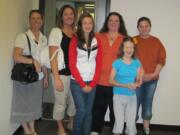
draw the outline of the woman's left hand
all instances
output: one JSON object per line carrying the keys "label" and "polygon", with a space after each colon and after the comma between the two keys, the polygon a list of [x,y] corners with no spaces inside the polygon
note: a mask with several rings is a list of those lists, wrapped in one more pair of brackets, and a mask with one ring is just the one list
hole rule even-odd
{"label": "woman's left hand", "polygon": [[91,92],[92,88],[88,85],[87,85],[82,88],[84,92],[89,93]]}
{"label": "woman's left hand", "polygon": [[143,81],[148,82],[146,81],[156,80],[158,77],[159,76],[154,73],[150,73],[148,74],[144,74],[143,79]]}
{"label": "woman's left hand", "polygon": [[140,79],[141,80],[136,80],[136,81],[135,83],[137,87],[140,87],[142,85],[143,81]]}

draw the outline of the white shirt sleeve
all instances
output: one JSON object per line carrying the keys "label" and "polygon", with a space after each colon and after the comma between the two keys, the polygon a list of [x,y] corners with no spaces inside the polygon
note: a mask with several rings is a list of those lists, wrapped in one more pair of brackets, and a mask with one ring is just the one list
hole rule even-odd
{"label": "white shirt sleeve", "polygon": [[58,46],[56,47],[60,46],[60,45],[62,38],[62,33],[60,29],[61,28],[53,28],[50,33],[48,43],[49,46]]}
{"label": "white shirt sleeve", "polygon": [[18,47],[24,49],[26,45],[27,47],[28,45],[26,35],[23,33],[22,33],[18,35],[15,41],[15,45],[13,46]]}

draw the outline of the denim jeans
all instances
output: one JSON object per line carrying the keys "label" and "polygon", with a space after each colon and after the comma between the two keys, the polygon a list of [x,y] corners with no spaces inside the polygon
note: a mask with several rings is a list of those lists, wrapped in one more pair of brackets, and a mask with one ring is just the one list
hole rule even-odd
{"label": "denim jeans", "polygon": [[74,121],[74,125],[72,135],[90,135],[91,127],[92,113],[92,109],[95,95],[95,91],[96,89],[94,87],[90,93],[85,93],[76,81],[71,79],[71,88],[72,94],[74,101],[76,109],[76,113]]}
{"label": "denim jeans", "polygon": [[152,105],[153,99],[157,84],[158,81],[157,80],[153,80],[148,82],[143,83],[141,87],[136,90],[137,100],[137,120],[138,118],[138,111],[141,104],[142,106],[142,119],[145,120],[151,120],[152,116]]}

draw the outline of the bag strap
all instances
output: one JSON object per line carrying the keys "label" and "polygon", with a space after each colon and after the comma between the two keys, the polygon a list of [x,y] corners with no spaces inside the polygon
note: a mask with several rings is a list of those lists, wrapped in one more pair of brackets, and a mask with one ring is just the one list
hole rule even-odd
{"label": "bag strap", "polygon": [[61,38],[60,36],[61,40],[61,41],[57,50],[56,49],[50,59],[50,63],[54,58],[55,56],[59,51],[59,49],[62,49],[61,46],[63,40],[62,40],[64,35],[63,34],[63,33],[59,27],[60,32],[59,30],[60,34],[61,32]]}
{"label": "bag strap", "polygon": [[25,33],[28,43],[29,51],[29,52],[32,57],[31,50],[31,45],[30,40],[27,34]]}
{"label": "bag strap", "polygon": [[50,59],[50,63],[54,58],[57,53],[58,53],[59,49],[56,49]]}

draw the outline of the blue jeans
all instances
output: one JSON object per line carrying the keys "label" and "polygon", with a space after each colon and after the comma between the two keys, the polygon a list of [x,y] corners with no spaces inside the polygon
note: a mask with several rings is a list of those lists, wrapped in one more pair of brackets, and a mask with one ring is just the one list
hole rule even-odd
{"label": "blue jeans", "polygon": [[151,120],[152,116],[152,105],[153,99],[157,84],[158,81],[157,80],[153,80],[148,82],[143,83],[141,87],[136,90],[137,100],[137,120],[138,118],[138,111],[141,104],[142,106],[142,119],[145,120]]}
{"label": "blue jeans", "polygon": [[90,135],[91,129],[92,111],[93,104],[95,95],[95,88],[89,93],[85,93],[76,81],[72,80],[71,81],[71,90],[75,105],[76,109],[76,113],[74,121],[74,125],[72,135]]}

